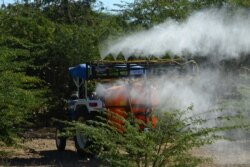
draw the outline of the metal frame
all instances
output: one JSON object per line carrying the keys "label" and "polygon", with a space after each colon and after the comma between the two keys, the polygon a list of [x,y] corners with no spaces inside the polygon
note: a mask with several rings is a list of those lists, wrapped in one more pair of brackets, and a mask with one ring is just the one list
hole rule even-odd
{"label": "metal frame", "polygon": [[[192,70],[199,72],[199,69],[197,64],[194,60],[189,61],[177,60],[169,59],[167,60],[148,60],[126,61],[102,61],[90,62],[86,63],[86,77],[85,79],[77,77],[73,79],[74,82],[77,88],[78,97],[80,93],[80,88],[83,84],[84,86],[84,95],[86,99],[87,97],[87,92],[88,86],[87,81],[92,80],[99,80],[112,79],[125,78],[134,77],[132,78],[140,77],[144,76],[144,78],[148,77],[146,72],[156,75],[163,73],[169,70],[168,66],[169,67],[175,67],[177,66],[181,70],[185,65],[192,64]],[[157,73],[154,72],[157,71]]]}

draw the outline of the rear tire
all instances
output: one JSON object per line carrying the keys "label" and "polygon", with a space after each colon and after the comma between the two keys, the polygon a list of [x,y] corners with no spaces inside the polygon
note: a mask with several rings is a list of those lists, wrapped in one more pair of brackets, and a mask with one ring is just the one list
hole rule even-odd
{"label": "rear tire", "polygon": [[[87,152],[88,147],[91,145],[91,142],[88,137],[87,137],[80,132],[76,129],[76,134],[74,138],[75,142],[75,146],[78,154],[81,156],[86,157],[84,156],[89,156],[90,154],[91,153]],[[88,121],[88,117],[85,113],[85,116],[77,116],[76,121],[80,122],[81,123],[86,123],[87,119]]]}
{"label": "rear tire", "polygon": [[62,133],[62,128],[56,128],[56,133],[55,137],[56,145],[58,151],[64,151],[66,146],[66,137],[64,137],[60,136],[61,131]]}

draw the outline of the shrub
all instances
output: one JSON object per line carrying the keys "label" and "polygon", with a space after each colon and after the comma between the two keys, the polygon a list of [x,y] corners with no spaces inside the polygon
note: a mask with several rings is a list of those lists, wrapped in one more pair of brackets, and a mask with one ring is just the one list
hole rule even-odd
{"label": "shrub", "polygon": [[[145,131],[139,130],[138,122],[130,121],[133,119],[126,120],[122,118],[118,118],[123,120],[124,124],[124,132],[117,131],[115,127],[106,122],[104,117],[99,117],[99,120],[95,121],[89,121],[88,124],[73,123],[75,130],[82,132],[84,136],[90,137],[93,143],[92,146],[86,149],[87,152],[98,153],[97,156],[110,166],[120,166],[155,167],[168,166],[172,167],[179,166],[191,167],[196,166],[206,160],[206,159],[195,157],[190,152],[193,148],[197,148],[207,144],[211,144],[217,140],[224,137],[217,132],[222,132],[227,130],[244,127],[241,125],[223,125],[223,122],[227,122],[229,117],[231,119],[235,119],[239,117],[239,115],[221,116],[216,117],[213,121],[220,121],[220,125],[212,127],[208,125],[210,120],[202,118],[200,114],[190,117],[186,117],[186,113],[192,111],[192,107],[191,107],[185,111],[163,112],[158,112],[158,122],[156,127],[154,129],[149,123],[147,126],[149,130]],[[219,111],[210,111],[207,113],[217,112]]]}

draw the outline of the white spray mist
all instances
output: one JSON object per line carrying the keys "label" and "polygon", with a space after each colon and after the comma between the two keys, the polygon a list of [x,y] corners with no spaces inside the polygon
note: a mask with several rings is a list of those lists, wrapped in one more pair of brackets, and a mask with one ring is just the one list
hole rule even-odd
{"label": "white spray mist", "polygon": [[132,55],[137,56],[143,56],[148,57],[153,56],[160,57],[169,54],[172,56],[184,56],[188,54],[202,56],[216,55],[219,60],[230,58],[235,58],[243,54],[250,52],[250,12],[239,9],[232,12],[226,8],[224,9],[207,9],[193,13],[185,22],[179,22],[170,19],[161,24],[154,27],[148,30],[137,32],[127,36],[121,37],[115,40],[107,40],[104,44],[105,48],[101,48],[101,56],[104,57],[110,54],[116,57],[117,55],[122,54],[127,58]]}
{"label": "white spray mist", "polygon": [[[243,55],[249,55],[250,51],[250,12],[242,9],[231,11],[226,8],[222,9],[208,9],[196,12],[192,14],[183,22],[179,22],[169,19],[163,23],[148,30],[133,33],[119,38],[115,40],[109,40],[105,41],[100,51],[103,58],[110,54],[115,57],[122,53],[126,59],[132,56],[138,56],[151,57],[149,56],[161,57],[167,54],[171,56],[196,56],[213,57],[216,61],[238,58]],[[185,109],[192,104],[194,105],[194,113],[207,111],[214,108],[217,104],[219,97],[228,91],[237,84],[237,76],[229,75],[229,77],[219,70],[215,68],[211,69],[200,69],[200,73],[196,77],[192,78],[184,77],[176,75],[174,77],[167,74],[154,79],[152,83],[156,88],[161,108],[170,109]],[[229,147],[227,143],[218,143],[215,147],[214,155],[218,155],[223,153],[218,161],[223,164],[228,163],[233,163],[227,161],[228,151]],[[244,163],[248,160],[245,155],[249,154],[249,145],[243,143],[244,147],[237,152],[238,158],[234,159],[229,158],[236,164],[239,160]],[[103,93],[103,88],[100,84],[97,90]],[[233,143],[229,143],[230,146],[237,146]],[[229,151],[233,154],[236,149]],[[210,115],[210,117],[215,117],[218,115]],[[223,150],[222,153],[217,150]],[[135,96],[138,93],[134,92]]]}

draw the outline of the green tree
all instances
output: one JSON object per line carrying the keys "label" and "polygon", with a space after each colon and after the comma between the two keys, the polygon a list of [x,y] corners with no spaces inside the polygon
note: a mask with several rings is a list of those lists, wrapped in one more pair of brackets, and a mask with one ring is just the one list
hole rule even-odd
{"label": "green tree", "polygon": [[142,25],[142,26],[147,28],[152,26],[152,25],[160,23],[164,21],[168,18],[171,18],[179,20],[186,18],[187,14],[190,13],[191,7],[191,2],[187,0],[171,1],[173,0],[139,0],[132,3],[128,3],[124,5],[120,5],[121,9],[123,13],[123,17],[133,25]]}
{"label": "green tree", "polygon": [[44,14],[49,18],[54,21],[56,21],[62,23],[68,23],[70,24],[74,23],[78,23],[82,24],[83,22],[88,25],[92,25],[91,16],[95,14],[95,12],[93,12],[92,8],[93,4],[94,6],[95,0],[81,0],[77,1],[73,0],[41,0],[33,2],[35,3],[33,4],[39,8],[42,8]]}
{"label": "green tree", "polygon": [[[14,144],[16,135],[20,128],[24,127],[28,124],[27,120],[33,116],[33,113],[35,113],[45,105],[46,101],[44,98],[46,91],[44,84],[39,78],[29,74],[28,68],[29,69],[33,59],[32,57],[33,53],[32,51],[40,47],[41,46],[36,45],[35,40],[32,38],[29,39],[30,35],[29,33],[35,33],[36,29],[30,25],[32,25],[29,19],[25,19],[16,14],[16,12],[7,12],[14,9],[5,9],[1,10],[0,17],[1,22],[0,29],[1,33],[0,40],[0,76],[1,74],[0,84],[0,140],[8,144]],[[35,31],[33,32],[27,31],[33,28]],[[24,29],[24,26],[27,26],[27,29]],[[39,35],[45,35],[44,33]]]}
{"label": "green tree", "polygon": [[192,5],[194,10],[197,10],[205,8],[215,7],[219,8],[227,4],[228,2],[228,0],[194,0],[193,2],[192,0]]}
{"label": "green tree", "polygon": [[121,8],[118,11],[122,13],[122,17],[128,22],[135,27],[140,26],[147,28],[151,27],[156,24],[162,23],[169,18],[179,21],[183,20],[189,16],[193,12],[201,9],[214,7],[216,8],[220,8],[227,5],[237,7],[249,7],[249,1],[241,0],[192,0],[194,1],[186,0],[179,0],[175,1],[171,0],[138,0],[131,3],[118,4],[117,6]]}
{"label": "green tree", "polygon": [[[50,90],[50,94],[47,95],[50,102],[49,109],[51,114],[55,116],[60,111],[63,109],[63,100],[68,97],[73,88],[71,87],[72,83],[68,75],[68,67],[83,63],[100,59],[98,46],[100,42],[110,35],[124,30],[123,25],[127,25],[120,17],[93,11],[89,4],[95,3],[92,1],[70,1],[71,5],[76,6],[70,11],[74,22],[69,22],[64,14],[61,18],[55,11],[46,10],[49,8],[57,10],[56,6],[64,2],[58,1],[41,1],[45,5],[38,8],[38,2],[26,4],[18,4],[12,5],[2,11],[2,25],[3,32],[16,39],[24,41],[29,54],[29,62],[27,66],[26,73],[29,75],[38,77],[46,83],[46,85]],[[11,42],[9,43],[4,44],[14,49],[17,47]],[[81,10],[85,10],[85,6],[90,11],[86,13],[79,11]],[[85,22],[86,19],[90,21]],[[82,3],[79,5],[76,3]]]}
{"label": "green tree", "polygon": [[229,0],[229,3],[235,6],[249,8],[250,6],[250,1],[246,0]]}

